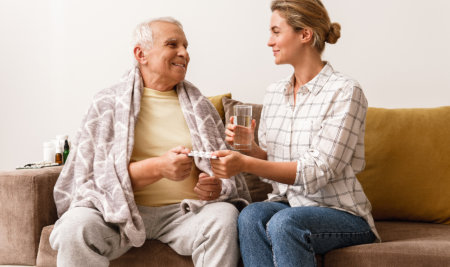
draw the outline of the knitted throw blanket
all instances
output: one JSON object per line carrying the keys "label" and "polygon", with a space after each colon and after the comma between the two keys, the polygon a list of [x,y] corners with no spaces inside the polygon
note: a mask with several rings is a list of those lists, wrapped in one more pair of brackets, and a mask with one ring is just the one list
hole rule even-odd
{"label": "knitted throw blanket", "polygon": [[[134,144],[134,128],[139,113],[142,89],[142,78],[139,70],[136,66],[128,72],[117,84],[100,92],[95,96],[92,104],[84,118],[81,126],[77,133],[68,159],[58,179],[54,189],[54,197],[59,217],[72,207],[88,207],[97,209],[102,213],[105,221],[118,225],[122,239],[122,245],[142,246],[146,238],[144,225],[134,200],[133,192],[128,171],[128,167]],[[193,149],[200,151],[211,151],[227,149],[224,139],[224,127],[218,114],[214,107],[199,91],[195,86],[185,80],[178,84],[176,89],[182,110],[191,134]],[[222,195],[216,201],[227,201],[242,205],[248,204],[250,197],[243,175],[238,175],[229,179],[222,179]],[[179,207],[185,212],[195,212],[209,201],[185,199]],[[202,171],[212,175],[209,159],[195,158],[195,164]]]}

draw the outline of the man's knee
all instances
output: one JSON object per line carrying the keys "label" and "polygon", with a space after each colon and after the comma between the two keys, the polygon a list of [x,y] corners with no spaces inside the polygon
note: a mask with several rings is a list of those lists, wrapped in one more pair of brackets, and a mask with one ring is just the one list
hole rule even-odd
{"label": "man's knee", "polygon": [[239,215],[239,212],[235,206],[229,203],[223,202],[219,202],[221,203],[217,203],[219,207],[216,207],[218,211],[215,215],[217,217],[216,220],[217,223],[224,227],[232,227],[236,228],[237,226],[237,219]]}
{"label": "man's knee", "polygon": [[[205,223],[205,230],[211,227],[207,225],[215,226],[213,228],[220,232],[225,232],[231,234],[237,232],[237,221],[239,212],[235,206],[229,203],[223,202],[219,202],[217,203],[213,203],[208,205],[210,209],[206,214]],[[206,223],[208,221],[211,223]]]}
{"label": "man's knee", "polygon": [[52,232],[50,238],[50,242],[53,248],[57,249],[61,242],[71,244],[75,242],[79,239],[84,237],[86,234],[90,236],[102,232],[95,226],[99,226],[102,222],[102,217],[99,212],[93,209],[81,207],[77,207],[69,210],[58,220],[53,231]]}

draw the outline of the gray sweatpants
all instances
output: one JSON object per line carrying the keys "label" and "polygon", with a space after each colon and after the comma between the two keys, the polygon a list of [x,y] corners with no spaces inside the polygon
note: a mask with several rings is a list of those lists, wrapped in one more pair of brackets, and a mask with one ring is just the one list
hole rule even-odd
{"label": "gray sweatpants", "polygon": [[[237,224],[238,211],[232,204],[221,202],[206,205],[200,209],[198,213],[192,213],[182,214],[178,204],[161,207],[150,207],[138,206],[139,210],[144,222],[147,239],[157,239],[167,244],[180,255],[191,255],[195,266],[237,266],[239,255]],[[132,247],[120,247],[120,236],[116,225],[105,222],[100,212],[90,208],[77,207],[66,212],[56,223],[55,227],[50,236],[50,243],[53,249],[58,250],[57,265],[66,267],[75,266],[108,266],[110,260],[118,258]]]}

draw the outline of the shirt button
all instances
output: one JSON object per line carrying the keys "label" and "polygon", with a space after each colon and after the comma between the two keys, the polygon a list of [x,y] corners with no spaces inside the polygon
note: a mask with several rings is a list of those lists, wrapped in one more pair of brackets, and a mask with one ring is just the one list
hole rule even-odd
{"label": "shirt button", "polygon": [[319,157],[320,153],[319,155],[319,151],[312,149],[310,149],[308,150],[313,157]]}

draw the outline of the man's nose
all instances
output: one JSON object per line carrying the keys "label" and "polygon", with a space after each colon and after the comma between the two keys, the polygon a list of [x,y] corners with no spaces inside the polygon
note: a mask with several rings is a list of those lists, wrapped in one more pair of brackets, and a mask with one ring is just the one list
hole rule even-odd
{"label": "man's nose", "polygon": [[178,52],[178,55],[183,57],[186,58],[187,61],[189,57],[189,54],[186,48],[185,47],[181,47]]}

